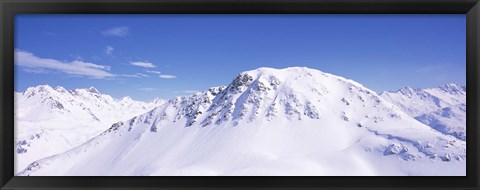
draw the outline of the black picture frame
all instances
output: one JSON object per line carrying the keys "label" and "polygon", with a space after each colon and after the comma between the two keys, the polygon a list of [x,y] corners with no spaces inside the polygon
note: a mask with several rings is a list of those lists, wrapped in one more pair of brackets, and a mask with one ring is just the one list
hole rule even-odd
{"label": "black picture frame", "polygon": [[[169,189],[174,188],[178,189],[197,188],[202,189],[221,188],[230,189],[234,188],[291,189],[464,189],[479,189],[479,174],[480,169],[478,164],[480,149],[478,138],[480,134],[478,129],[479,105],[479,69],[480,3],[476,0],[260,0],[256,1],[252,0],[245,1],[237,0],[150,0],[44,0],[0,0],[1,25],[0,52],[1,63],[0,68],[0,103],[1,107],[0,116],[1,127],[0,132],[0,189],[116,189]],[[353,177],[247,177],[96,177],[24,177],[14,176],[14,145],[13,132],[14,116],[13,110],[14,80],[14,19],[16,14],[47,14],[133,14],[137,13],[148,14],[261,14],[377,14],[466,14],[467,76],[467,176],[459,177]]]}

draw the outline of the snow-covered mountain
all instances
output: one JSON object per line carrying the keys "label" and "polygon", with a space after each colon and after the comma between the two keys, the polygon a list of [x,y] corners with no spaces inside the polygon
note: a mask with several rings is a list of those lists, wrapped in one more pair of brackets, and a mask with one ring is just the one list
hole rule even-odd
{"label": "snow-covered mountain", "polygon": [[211,88],[204,92],[173,99],[147,113],[135,117],[127,121],[115,123],[107,130],[85,143],[69,151],[33,162],[17,175],[279,175],[466,175],[466,146],[465,142],[439,132],[407,115],[397,107],[383,99],[374,92],[351,80],[307,68],[292,67],[284,69],[261,68],[241,73],[227,86]]}
{"label": "snow-covered mountain", "polygon": [[132,117],[149,111],[155,107],[160,105],[165,101],[158,99],[150,103],[133,100],[129,97],[125,97],[119,100],[115,99],[108,95],[102,94],[95,88],[67,90],[62,87],[53,88],[47,85],[38,85],[40,86],[31,87],[22,92],[15,92],[15,120],[16,164],[15,168],[19,170],[24,168],[33,161],[49,156],[63,152],[81,144],[99,134],[108,128],[114,123],[132,118]]}
{"label": "snow-covered mountain", "polygon": [[386,92],[382,92],[380,96],[396,105],[408,114],[423,123],[445,134],[451,135],[461,140],[465,141],[466,137],[466,88],[467,87],[455,84],[447,84],[436,88],[418,89],[413,89],[410,87],[405,87],[397,91]]}

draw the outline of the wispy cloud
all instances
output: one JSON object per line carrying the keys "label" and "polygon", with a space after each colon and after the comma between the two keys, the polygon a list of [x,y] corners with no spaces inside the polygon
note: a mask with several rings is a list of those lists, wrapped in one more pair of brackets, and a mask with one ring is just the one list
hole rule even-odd
{"label": "wispy cloud", "polygon": [[123,74],[119,76],[134,78],[139,78],[141,77],[135,74]]}
{"label": "wispy cloud", "polygon": [[150,62],[146,62],[139,61],[135,62],[130,62],[130,64],[135,66],[147,68],[153,68],[157,67],[152,63]]}
{"label": "wispy cloud", "polygon": [[162,73],[160,71],[156,71],[150,70],[145,72],[148,72],[146,73],[160,74]]}
{"label": "wispy cloud", "polygon": [[144,77],[149,77],[151,76],[141,73],[135,73],[138,75]]}
{"label": "wispy cloud", "polygon": [[129,28],[124,26],[120,26],[122,27],[116,27],[110,28],[104,31],[102,31],[102,34],[106,36],[120,37],[124,37],[128,35],[129,35]]}
{"label": "wispy cloud", "polygon": [[154,88],[150,88],[146,87],[148,88],[140,88],[137,90],[150,92],[153,91],[158,91],[162,89]]}
{"label": "wispy cloud", "polygon": [[172,79],[177,77],[174,75],[159,75],[159,78],[166,79]]}
{"label": "wispy cloud", "polygon": [[108,56],[112,56],[113,54],[114,48],[111,46],[106,46],[105,49],[105,54]]}
{"label": "wispy cloud", "polygon": [[69,62],[61,61],[53,59],[40,58],[29,52],[20,50],[15,50],[15,65],[25,68],[24,71],[28,72],[33,70],[38,69],[46,71],[56,71],[72,75],[83,76],[87,77],[92,78],[100,79],[115,76],[107,71],[110,70],[110,66],[100,65],[96,64],[77,60]]}
{"label": "wispy cloud", "polygon": [[39,68],[23,68],[22,70],[25,72],[32,73],[43,74],[47,74],[48,72],[47,70]]}
{"label": "wispy cloud", "polygon": [[137,73],[133,74],[123,74],[120,76],[126,77],[135,78],[139,78],[146,77],[144,78],[151,77],[147,75],[142,73]]}

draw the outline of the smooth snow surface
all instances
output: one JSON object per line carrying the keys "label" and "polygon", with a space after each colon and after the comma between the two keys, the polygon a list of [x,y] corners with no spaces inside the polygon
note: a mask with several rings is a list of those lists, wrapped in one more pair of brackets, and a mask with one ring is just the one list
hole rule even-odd
{"label": "smooth snow surface", "polygon": [[42,85],[29,88],[23,93],[15,92],[15,171],[20,171],[26,167],[32,162],[39,159],[66,151],[81,144],[103,132],[116,122],[129,119],[135,116],[149,111],[155,107],[161,105],[164,101],[157,99],[153,102],[149,103],[133,100],[129,97],[117,100],[108,95],[102,94],[96,89],[92,87],[87,89],[77,89],[69,91],[62,87],[53,88],[47,85]]}
{"label": "smooth snow surface", "polygon": [[85,176],[106,175],[110,176],[191,175],[351,175],[466,175],[466,143],[450,135],[446,135],[418,121],[379,96],[374,92],[351,80],[307,68],[293,67],[284,69],[261,68],[241,73],[227,86],[217,87],[185,97],[177,97],[150,111],[128,120],[115,123],[106,131],[77,147],[65,152],[36,161],[15,175],[62,175]]}

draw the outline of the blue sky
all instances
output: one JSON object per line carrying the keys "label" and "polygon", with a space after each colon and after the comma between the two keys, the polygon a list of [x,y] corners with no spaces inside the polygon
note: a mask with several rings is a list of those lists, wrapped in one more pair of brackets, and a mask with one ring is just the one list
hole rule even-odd
{"label": "blue sky", "polygon": [[28,87],[43,84],[54,86],[63,86],[68,89],[95,87],[101,92],[117,98],[128,96],[141,100],[151,100],[157,97],[168,98],[206,89],[210,87],[229,84],[238,73],[260,67],[283,68],[293,66],[304,66],[352,79],[375,91],[394,90],[405,86],[418,87],[433,87],[452,82],[464,85],[466,80],[466,49],[465,14],[443,15],[17,15],[15,19],[15,46],[16,50],[15,75],[15,91],[23,91]]}

